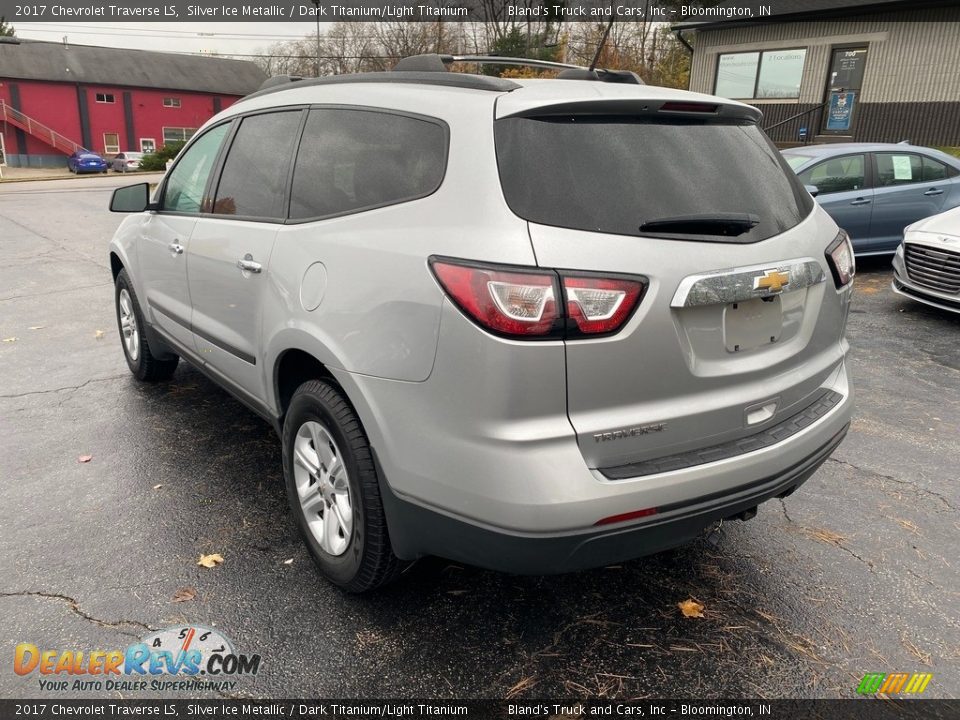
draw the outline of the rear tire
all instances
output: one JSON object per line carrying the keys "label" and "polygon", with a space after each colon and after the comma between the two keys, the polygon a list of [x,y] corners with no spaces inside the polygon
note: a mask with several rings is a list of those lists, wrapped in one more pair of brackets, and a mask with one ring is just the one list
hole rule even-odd
{"label": "rear tire", "polygon": [[403,569],[402,562],[393,554],[380,493],[378,477],[367,437],[357,416],[338,388],[325,381],[313,380],[301,385],[294,394],[285,419],[282,438],[284,475],[290,506],[303,539],[320,570],[331,582],[350,592],[359,593],[374,589],[392,581]]}
{"label": "rear tire", "polygon": [[154,382],[169,379],[175,370],[179,360],[178,355],[157,357],[153,354],[144,330],[146,326],[138,299],[126,270],[122,269],[118,274],[115,285],[115,304],[122,348],[129,368],[137,379],[146,382]]}

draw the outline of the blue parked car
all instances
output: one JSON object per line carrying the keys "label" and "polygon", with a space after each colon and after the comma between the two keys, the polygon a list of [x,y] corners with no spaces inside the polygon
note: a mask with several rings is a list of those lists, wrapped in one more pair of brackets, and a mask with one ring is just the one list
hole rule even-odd
{"label": "blue parked car", "polygon": [[81,150],[72,154],[68,159],[68,169],[72,172],[77,174],[82,173],[95,172],[106,173],[108,168],[108,164],[106,160],[98,154],[85,150]]}
{"label": "blue parked car", "polygon": [[960,159],[934,149],[903,144],[887,144],[850,143],[815,145],[785,149],[781,153],[819,203],[850,236],[856,256],[893,254],[901,241],[904,228],[917,220],[960,206]]}

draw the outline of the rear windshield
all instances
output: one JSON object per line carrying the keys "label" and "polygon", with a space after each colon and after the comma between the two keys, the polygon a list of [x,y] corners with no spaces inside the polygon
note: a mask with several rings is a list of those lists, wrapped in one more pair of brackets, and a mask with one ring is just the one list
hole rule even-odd
{"label": "rear windshield", "polygon": [[[798,224],[813,208],[813,201],[769,139],[753,123],[680,121],[628,116],[577,116],[506,118],[495,122],[496,147],[501,183],[507,203],[516,215],[535,223],[603,233],[726,242],[755,242],[779,234]],[[722,218],[749,218],[732,231]],[[692,219],[685,228],[683,218]],[[639,229],[648,222],[652,228]]]}

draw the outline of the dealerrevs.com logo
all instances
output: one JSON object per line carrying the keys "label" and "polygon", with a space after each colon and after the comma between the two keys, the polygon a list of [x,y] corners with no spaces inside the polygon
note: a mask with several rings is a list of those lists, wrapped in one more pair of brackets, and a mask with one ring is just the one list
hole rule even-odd
{"label": "dealerrevs.com logo", "polygon": [[169,627],[150,634],[123,650],[62,650],[41,649],[32,643],[20,643],[15,647],[14,670],[21,677],[37,673],[40,690],[51,691],[192,691],[212,690],[227,691],[235,689],[238,676],[257,675],[261,660],[260,655],[238,654],[229,639],[217,630],[200,626]]}

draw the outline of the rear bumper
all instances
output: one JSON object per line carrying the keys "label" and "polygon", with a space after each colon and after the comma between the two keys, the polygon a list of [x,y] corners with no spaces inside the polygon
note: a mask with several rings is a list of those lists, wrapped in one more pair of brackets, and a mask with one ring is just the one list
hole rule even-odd
{"label": "rear bumper", "polygon": [[562,534],[523,534],[479,525],[399,498],[381,477],[381,490],[394,550],[401,558],[412,559],[424,555],[437,555],[448,559],[499,571],[520,574],[553,574],[580,570],[628,560],[658,552],[690,542],[714,522],[735,516],[773,498],[788,496],[813,475],[843,439],[849,427],[849,423],[801,461],[776,474],[732,489],[720,496],[693,498],[682,506],[624,526]]}

